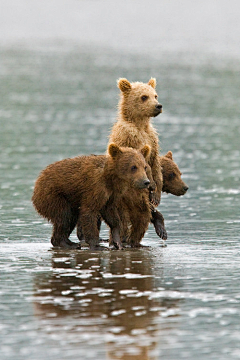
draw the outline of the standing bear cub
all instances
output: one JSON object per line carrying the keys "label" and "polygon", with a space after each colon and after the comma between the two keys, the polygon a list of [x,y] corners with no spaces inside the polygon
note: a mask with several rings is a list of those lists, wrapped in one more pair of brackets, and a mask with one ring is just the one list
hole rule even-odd
{"label": "standing bear cub", "polygon": [[148,162],[152,173],[152,177],[156,185],[155,190],[150,192],[150,200],[153,206],[152,219],[157,235],[166,241],[167,238],[167,233],[164,224],[164,220],[162,214],[156,210],[154,210],[154,207],[160,204],[163,182],[161,166],[159,159],[159,150],[158,135],[151,123],[151,117],[155,117],[162,112],[162,106],[158,101],[158,96],[155,89],[156,87],[156,80],[152,77],[148,83],[136,82],[130,83],[126,78],[120,78],[118,81],[118,86],[120,90],[120,98],[118,106],[118,115],[116,123],[113,126],[110,136],[109,143],[113,142],[120,146],[125,146],[140,149],[146,144],[150,146],[151,150]]}
{"label": "standing bear cub", "polygon": [[156,184],[156,188],[152,197],[153,202],[157,205],[159,204],[161,198],[162,184],[162,178],[161,167],[159,161],[159,152],[158,135],[151,123],[151,117],[155,117],[162,112],[162,106],[158,101],[158,96],[155,89],[156,85],[156,80],[152,77],[147,84],[140,82],[136,82],[130,83],[126,78],[120,78],[118,81],[118,86],[121,92],[118,107],[118,114],[117,121],[113,126],[109,139],[109,143],[113,142],[119,146],[130,147],[137,149],[141,149],[146,144],[150,146],[151,150],[148,162],[152,172],[152,177]]}
{"label": "standing bear cub", "polygon": [[82,229],[76,233],[83,233],[85,240],[89,245],[91,250],[100,250],[98,220],[100,215],[110,228],[111,232],[112,241],[118,245],[120,239],[121,225],[121,210],[117,203],[125,193],[131,194],[131,189],[138,189],[139,195],[147,189],[150,183],[146,173],[147,169],[147,165],[145,160],[149,155],[150,150],[149,146],[144,146],[140,151],[130,148],[121,148],[113,143],[108,146],[108,155],[101,155],[79,156],[71,159],[67,159],[53,163],[43,170],[36,181],[32,198],[33,205],[39,214],[50,221],[53,225],[53,230],[51,241],[53,246],[73,249],[80,248],[80,244],[73,243],[68,238],[76,226]]}

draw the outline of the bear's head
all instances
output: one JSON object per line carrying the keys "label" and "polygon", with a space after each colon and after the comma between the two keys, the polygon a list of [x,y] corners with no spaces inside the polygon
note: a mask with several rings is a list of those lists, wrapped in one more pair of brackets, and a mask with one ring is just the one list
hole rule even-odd
{"label": "bear's head", "polygon": [[112,160],[112,168],[116,177],[119,179],[122,184],[122,186],[126,186],[126,182],[128,184],[127,186],[133,187],[139,189],[145,189],[149,187],[150,181],[147,176],[147,160],[150,154],[150,148],[147,144],[140,150],[135,149],[126,147],[120,147],[113,143],[108,145],[108,152]]}
{"label": "bear's head", "polygon": [[171,151],[170,151],[165,155],[160,157],[160,163],[162,168],[163,180],[163,186],[162,191],[168,193],[178,196],[184,195],[187,191],[188,187],[181,178],[182,173],[180,171],[176,163],[174,162]]}
{"label": "bear's head", "polygon": [[123,116],[125,120],[135,122],[137,122],[143,119],[148,121],[150,117],[154,117],[158,115],[162,112],[162,105],[158,101],[158,96],[155,89],[156,85],[156,80],[153,78],[150,79],[148,83],[136,82],[130,83],[126,78],[120,78],[118,81],[118,86],[121,91],[121,99],[119,105],[119,110]]}

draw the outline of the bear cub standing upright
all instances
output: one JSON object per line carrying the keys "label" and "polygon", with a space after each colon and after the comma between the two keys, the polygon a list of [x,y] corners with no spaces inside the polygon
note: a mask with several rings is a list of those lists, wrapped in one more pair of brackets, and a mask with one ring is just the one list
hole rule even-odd
{"label": "bear cub standing upright", "polygon": [[147,144],[151,147],[151,151],[148,162],[151,168],[153,179],[156,184],[156,188],[154,196],[154,201],[156,205],[160,203],[162,184],[162,175],[158,157],[159,153],[158,135],[151,123],[151,117],[155,117],[162,112],[162,105],[157,101],[158,96],[155,89],[156,85],[156,80],[152,77],[147,84],[140,82],[135,82],[131,83],[126,79],[122,78],[118,80],[118,86],[121,91],[121,95],[118,107],[118,116],[117,121],[113,126],[109,139],[109,143],[113,142],[119,146],[127,147],[131,147],[136,149],[140,149]]}
{"label": "bear cub standing upright", "polygon": [[[125,78],[118,79],[118,86],[121,92],[118,107],[118,116],[117,121],[113,126],[110,136],[109,142],[113,142],[120,146],[126,146],[139,149],[146,144],[150,146],[151,150],[148,162],[152,172],[152,176],[156,186],[155,190],[150,192],[150,200],[153,205],[156,206],[160,203],[163,181],[161,169],[161,165],[159,159],[159,150],[158,135],[151,123],[151,117],[155,117],[162,112],[162,106],[157,99],[158,97],[155,89],[156,87],[156,80],[152,77],[147,84],[140,82],[135,82],[131,83]],[[152,211],[152,221],[158,235],[165,240],[167,239],[167,233],[164,224],[164,220],[162,214],[157,211]]]}

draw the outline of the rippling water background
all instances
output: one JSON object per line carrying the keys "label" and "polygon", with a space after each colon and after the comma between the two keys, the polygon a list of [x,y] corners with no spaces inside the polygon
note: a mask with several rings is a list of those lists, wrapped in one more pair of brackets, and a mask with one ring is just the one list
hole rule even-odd
{"label": "rippling water background", "polygon": [[[43,1],[37,4],[27,1],[8,0],[1,3],[0,24],[0,234],[1,245],[0,252],[1,285],[0,294],[0,359],[14,360],[71,359],[121,359],[125,360],[148,359],[240,359],[240,318],[239,244],[240,236],[240,112],[239,108],[240,70],[240,24],[238,20],[240,7],[236,1],[171,1],[127,2],[93,1]],[[86,250],[75,252],[52,250],[50,244],[51,226],[34,212],[30,201],[35,179],[42,168],[54,161],[80,154],[105,153],[108,135],[115,118],[118,99],[117,78],[126,77],[131,81],[147,81],[152,76],[157,78],[157,91],[165,112],[153,120],[158,131],[163,154],[171,149],[189,187],[188,193],[180,198],[163,194],[160,208],[165,217],[168,234],[168,246],[163,248],[151,225],[142,242],[150,248],[138,250],[114,251],[98,254]],[[102,236],[108,238],[107,228],[103,225]]]}

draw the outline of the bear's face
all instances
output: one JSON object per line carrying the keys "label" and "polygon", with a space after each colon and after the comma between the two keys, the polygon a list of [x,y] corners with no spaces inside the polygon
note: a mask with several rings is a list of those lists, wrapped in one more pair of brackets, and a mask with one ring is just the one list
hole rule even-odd
{"label": "bear's face", "polygon": [[168,193],[178,196],[184,195],[187,191],[188,187],[181,178],[182,173],[180,171],[177,165],[173,160],[171,151],[169,151],[166,155],[161,157],[160,159],[162,169],[163,179],[163,186],[162,191]]}
{"label": "bear's face", "polygon": [[158,96],[155,89],[156,83],[156,79],[150,79],[147,84],[139,82],[130,83],[127,79],[119,79],[118,86],[121,91],[122,97],[122,101],[120,107],[123,114],[126,119],[131,121],[143,119],[158,116],[162,111],[162,105],[158,101]]}
{"label": "bear's face", "polygon": [[145,189],[149,187],[150,181],[148,178],[146,173],[147,169],[147,164],[145,159],[148,158],[150,151],[150,147],[147,145],[139,151],[135,149],[131,148],[120,148],[115,144],[111,143],[108,148],[108,152],[112,159],[114,163],[114,171],[119,179],[124,181],[128,183],[128,187],[133,187],[139,189]]}

